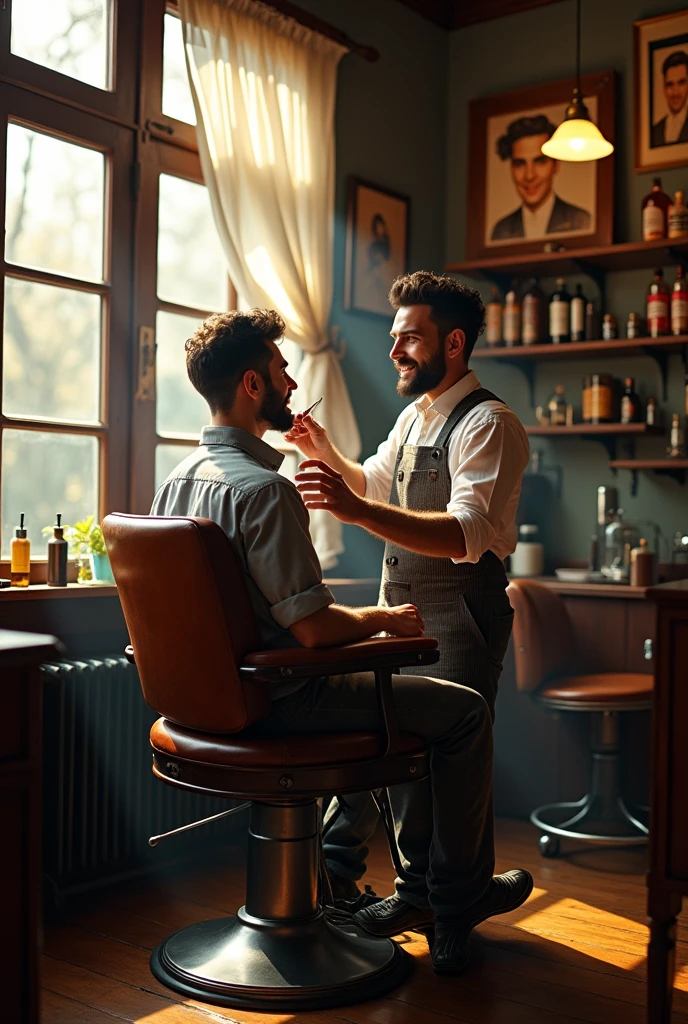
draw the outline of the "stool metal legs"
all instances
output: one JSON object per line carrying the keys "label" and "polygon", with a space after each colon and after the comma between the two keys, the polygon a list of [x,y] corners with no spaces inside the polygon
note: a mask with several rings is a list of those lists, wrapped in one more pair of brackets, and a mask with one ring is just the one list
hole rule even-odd
{"label": "stool metal legs", "polygon": [[531,814],[530,821],[544,833],[539,842],[540,852],[546,857],[556,856],[559,851],[559,837],[620,846],[641,845],[648,842],[648,826],[629,811],[621,795],[618,713],[607,711],[592,714],[592,783],[590,792],[578,801],[553,803],[536,808]]}
{"label": "stool metal legs", "polygon": [[394,942],[366,935],[342,915],[334,921],[325,917],[317,901],[318,829],[317,802],[311,800],[290,804],[252,803],[249,839],[246,905],[234,917],[207,921],[180,930],[162,942],[151,955],[151,970],[163,984],[189,997],[231,1007],[269,1011],[325,1008],[377,997],[401,983],[412,966],[412,958]]}

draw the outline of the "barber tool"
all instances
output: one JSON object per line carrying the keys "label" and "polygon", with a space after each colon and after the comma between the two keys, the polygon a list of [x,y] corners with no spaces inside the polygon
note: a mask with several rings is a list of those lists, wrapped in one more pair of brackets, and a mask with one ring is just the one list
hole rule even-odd
{"label": "barber tool", "polygon": [[305,410],[301,414],[302,417],[311,414],[323,400],[322,396]]}

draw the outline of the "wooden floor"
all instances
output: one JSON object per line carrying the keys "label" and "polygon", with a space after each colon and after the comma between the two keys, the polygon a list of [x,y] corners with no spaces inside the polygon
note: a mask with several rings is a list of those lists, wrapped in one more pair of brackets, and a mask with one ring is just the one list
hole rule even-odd
{"label": "wooden floor", "polygon": [[[503,821],[498,825],[498,871],[515,865],[531,869],[536,886],[528,902],[514,914],[485,923],[475,932],[471,967],[459,978],[438,978],[430,968],[427,946],[421,936],[408,934],[401,939],[418,962],[410,981],[384,999],[320,1013],[264,1014],[230,1010],[186,1000],[155,982],[147,966],[151,949],[169,932],[189,923],[233,912],[242,903],[242,870],[224,865],[172,872],[160,880],[131,883],[73,906],[64,918],[46,925],[41,1024],[113,1024],[113,1020],[152,1024],[210,1024],[214,1022],[326,1024],[449,1024],[452,1020],[477,1024],[560,1024],[577,1021],[605,1024],[645,1024],[645,852],[590,849],[555,861],[541,860],[536,847],[536,832],[526,823]],[[676,982],[674,1022],[688,1021],[688,945],[680,932],[679,965]],[[377,842],[370,861],[369,880],[379,893],[389,894],[393,873],[386,848]]]}

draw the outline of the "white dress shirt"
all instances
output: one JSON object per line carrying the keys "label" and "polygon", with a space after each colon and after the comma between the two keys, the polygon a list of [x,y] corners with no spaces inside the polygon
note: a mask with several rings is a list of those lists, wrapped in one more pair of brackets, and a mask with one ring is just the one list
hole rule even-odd
{"label": "white dress shirt", "polygon": [[548,198],[535,212],[524,204],[522,207],[522,215],[524,234],[525,238],[540,238],[547,233],[547,230],[554,206],[556,197],[553,191],[551,190]]}
{"label": "white dress shirt", "polygon": [[682,130],[688,113],[688,109],[684,107],[677,114],[668,113],[665,124],[665,144],[672,144],[677,142]]}
{"label": "white dress shirt", "polygon": [[[466,543],[466,556],[452,561],[476,563],[486,551],[492,550],[501,560],[514,551],[517,537],[515,516],[521,488],[521,478],[529,460],[529,442],[523,426],[516,415],[503,403],[491,400],[476,407],[456,426],[449,439],[447,461],[452,483],[447,512],[455,516],[462,526]],[[387,439],[380,445],[377,452],[363,463],[366,485],[365,496],[373,501],[389,502],[398,448],[408,439],[408,443],[421,446],[433,446],[447,419],[460,400],[481,386],[474,370],[470,372],[433,402],[425,395],[403,410]]]}

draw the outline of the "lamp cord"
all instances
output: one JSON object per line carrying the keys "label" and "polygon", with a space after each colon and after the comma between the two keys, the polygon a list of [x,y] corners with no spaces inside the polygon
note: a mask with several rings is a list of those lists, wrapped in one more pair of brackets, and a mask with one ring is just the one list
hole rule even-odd
{"label": "lamp cord", "polygon": [[580,68],[581,62],[581,0],[577,0],[576,13],[577,22],[576,45],[576,63],[577,85],[579,95],[582,95],[581,90],[581,72]]}

